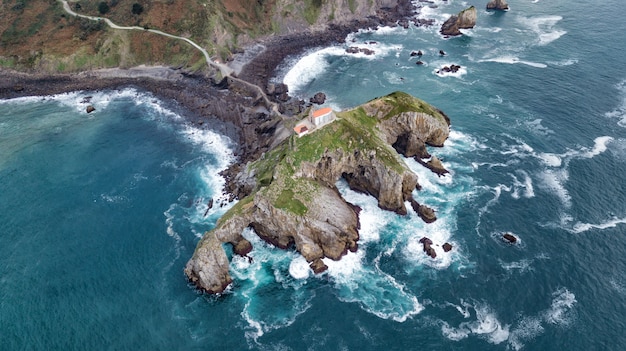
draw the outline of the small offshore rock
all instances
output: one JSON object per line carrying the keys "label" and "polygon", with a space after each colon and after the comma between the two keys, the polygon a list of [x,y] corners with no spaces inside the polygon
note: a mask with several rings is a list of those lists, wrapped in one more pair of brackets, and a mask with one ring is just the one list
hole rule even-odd
{"label": "small offshore rock", "polygon": [[503,235],[503,239],[509,243],[514,244],[517,242],[517,237],[510,233],[504,233]]}
{"label": "small offshore rock", "polygon": [[252,251],[252,244],[246,239],[241,239],[240,241],[236,243],[233,247],[233,252],[238,255],[241,256],[245,256]]}
{"label": "small offshore rock", "polygon": [[323,260],[319,258],[310,263],[310,267],[313,271],[315,274],[319,274],[327,270],[329,268],[328,267],[323,261]]}
{"label": "small offshore rock", "polygon": [[433,243],[432,240],[427,237],[422,237],[419,241],[419,243],[430,245]]}
{"label": "small offshore rock", "polygon": [[416,65],[424,65],[424,62],[420,60],[418,60],[417,62],[416,60]]}
{"label": "small offshore rock", "polygon": [[96,110],[94,106],[90,105],[88,107],[87,105],[86,112],[89,113],[90,113]]}
{"label": "small offshore rock", "polygon": [[444,252],[448,252],[452,250],[453,246],[449,243],[447,242],[445,243],[444,243],[442,247],[444,251]]}
{"label": "small offshore rock", "polygon": [[509,9],[509,7],[506,1],[504,0],[491,0],[485,7],[489,10],[498,10],[505,11]]}
{"label": "small offshore rock", "polygon": [[309,100],[311,103],[320,105],[324,103],[326,99],[326,95],[322,92],[318,92]]}
{"label": "small offshore rock", "polygon": [[441,56],[445,56],[446,54],[443,50],[439,50],[439,55]]}

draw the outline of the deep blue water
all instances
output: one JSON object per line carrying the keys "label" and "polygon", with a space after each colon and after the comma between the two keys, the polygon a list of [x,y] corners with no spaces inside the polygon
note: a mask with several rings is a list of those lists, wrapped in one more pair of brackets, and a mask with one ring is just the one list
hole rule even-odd
{"label": "deep blue water", "polygon": [[[243,233],[254,243],[253,263],[234,257],[231,272],[235,280],[231,290],[219,298],[200,295],[186,283],[182,270],[200,237],[228,207],[215,206],[205,218],[206,202],[211,198],[222,204],[220,170],[233,160],[230,141],[208,130],[192,129],[179,114],[145,93],[132,90],[77,93],[0,102],[0,349],[151,349],[376,350],[380,349],[555,350],[622,350],[626,345],[626,259],[626,185],[626,74],[620,69],[626,56],[622,2],[610,0],[602,5],[541,0],[511,2],[508,13],[487,13],[479,1],[446,1],[426,14],[441,21],[471,4],[478,8],[478,26],[463,37],[443,39],[434,28],[388,29],[361,32],[348,38],[349,45],[367,46],[377,53],[373,56],[350,56],[340,47],[318,48],[288,61],[278,79],[289,83],[291,92],[304,98],[323,90],[332,108],[348,108],[396,90],[406,91],[439,107],[451,117],[453,131],[444,148],[429,150],[442,159],[452,174],[439,178],[409,159],[407,163],[418,175],[423,189],[414,196],[437,210],[439,220],[427,226],[413,212],[404,217],[378,210],[375,199],[349,191],[344,183],[337,184],[346,197],[363,208],[360,250],[335,263],[321,276],[312,276],[299,254],[269,247],[249,232]],[[449,240],[455,248],[447,255],[438,246],[438,259],[426,258],[417,240],[426,235],[439,245]],[[451,62],[462,66],[461,75],[439,76],[434,71]],[[518,246],[503,244],[499,235],[510,231],[520,238]],[[84,114],[82,98],[93,94],[94,114]],[[413,50],[423,50],[422,67],[408,54]]]}

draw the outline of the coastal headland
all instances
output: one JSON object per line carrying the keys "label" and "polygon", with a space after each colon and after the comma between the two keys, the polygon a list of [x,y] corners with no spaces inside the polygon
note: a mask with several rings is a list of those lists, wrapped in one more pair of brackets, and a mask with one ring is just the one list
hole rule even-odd
{"label": "coastal headland", "polygon": [[369,102],[352,110],[337,112],[337,120],[312,134],[299,138],[292,133],[293,126],[310,107],[295,98],[278,98],[277,89],[285,93],[287,87],[277,87],[269,82],[278,66],[288,57],[302,52],[306,49],[343,41],[347,34],[358,29],[383,25],[402,25],[413,12],[410,2],[402,0],[391,7],[382,8],[373,16],[340,24],[330,24],[324,31],[305,31],[284,35],[267,37],[256,42],[263,48],[242,66],[235,77],[225,76],[210,67],[199,70],[161,66],[138,66],[131,68],[109,68],[88,70],[67,74],[27,73],[0,68],[0,98],[49,95],[72,91],[110,90],[131,87],[147,90],[172,107],[184,110],[190,124],[215,130],[230,137],[240,147],[235,151],[238,161],[221,174],[226,178],[226,191],[240,201],[219,222],[215,229],[204,236],[185,270],[188,277],[201,290],[212,293],[221,293],[231,281],[228,271],[228,262],[221,243],[232,243],[235,253],[244,255],[251,250],[250,243],[241,236],[241,230],[251,226],[260,237],[280,248],[296,248],[306,259],[316,273],[324,271],[323,258],[338,259],[349,250],[358,248],[359,208],[344,201],[334,185],[340,179],[345,179],[352,189],[367,193],[377,198],[381,208],[403,214],[407,214],[406,201],[423,217],[433,217],[433,211],[420,205],[412,196],[412,191],[419,187],[417,176],[409,170],[397,154],[421,160],[430,157],[424,146],[442,146],[449,132],[449,119],[439,110],[418,99],[399,92]]}

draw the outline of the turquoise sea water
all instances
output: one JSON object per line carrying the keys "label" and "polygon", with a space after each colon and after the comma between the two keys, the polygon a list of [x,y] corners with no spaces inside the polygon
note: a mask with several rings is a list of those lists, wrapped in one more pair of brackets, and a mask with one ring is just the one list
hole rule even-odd
{"label": "turquoise sea water", "polygon": [[[348,37],[348,45],[366,46],[377,53],[372,56],[346,55],[345,46],[318,48],[288,61],[277,79],[289,84],[291,92],[304,98],[323,90],[332,108],[348,108],[396,90],[407,91],[443,109],[452,119],[452,133],[444,148],[429,150],[442,159],[452,174],[440,178],[408,159],[423,188],[414,197],[437,210],[439,220],[425,225],[413,212],[404,217],[378,210],[375,200],[337,184],[346,197],[363,208],[360,250],[332,263],[322,276],[313,276],[298,253],[278,250],[260,241],[251,231],[243,234],[254,243],[253,263],[234,257],[231,272],[235,280],[231,290],[219,298],[200,295],[186,283],[182,270],[200,237],[226,209],[217,172],[233,160],[231,140],[209,131],[189,127],[179,113],[144,92],[132,90],[75,93],[0,102],[0,350],[41,349],[136,349],[409,350],[623,350],[626,346],[626,239],[626,74],[622,71],[626,49],[620,1],[611,0],[603,5],[540,0],[511,2],[508,13],[487,13],[480,1],[438,1],[439,8],[423,10],[423,15],[440,21],[472,4],[478,8],[478,26],[463,37],[443,39],[435,28],[387,29],[361,32]],[[439,245],[447,241],[455,246],[449,254],[437,247],[438,259],[426,258],[417,240],[426,235]],[[444,64],[461,64],[461,74],[441,77],[434,72]],[[507,231],[519,236],[520,245],[505,245],[498,236]],[[82,99],[90,94],[97,111],[86,115]],[[416,66],[411,50],[423,50],[425,66]],[[204,216],[210,198],[217,204]]]}

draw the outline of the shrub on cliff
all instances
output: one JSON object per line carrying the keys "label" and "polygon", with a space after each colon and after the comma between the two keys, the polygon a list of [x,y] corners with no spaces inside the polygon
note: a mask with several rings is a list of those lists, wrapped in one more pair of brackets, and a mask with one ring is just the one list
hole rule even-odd
{"label": "shrub on cliff", "polygon": [[108,13],[110,9],[109,5],[105,2],[100,2],[98,5],[98,9],[99,13],[104,15],[104,14]]}
{"label": "shrub on cliff", "polygon": [[140,15],[143,11],[144,10],[142,5],[138,3],[134,3],[131,10],[132,14],[136,15]]}

